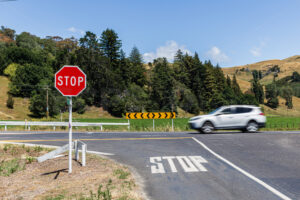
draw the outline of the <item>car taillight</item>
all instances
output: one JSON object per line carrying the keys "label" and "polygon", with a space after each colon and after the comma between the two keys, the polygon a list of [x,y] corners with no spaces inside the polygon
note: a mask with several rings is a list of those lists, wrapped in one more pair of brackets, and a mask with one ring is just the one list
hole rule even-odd
{"label": "car taillight", "polygon": [[259,115],[264,115],[262,116],[266,115],[264,113],[260,113]]}

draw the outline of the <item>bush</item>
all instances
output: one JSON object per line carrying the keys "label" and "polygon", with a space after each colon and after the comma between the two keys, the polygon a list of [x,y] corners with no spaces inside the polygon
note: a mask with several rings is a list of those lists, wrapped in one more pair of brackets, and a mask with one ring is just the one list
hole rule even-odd
{"label": "bush", "polygon": [[73,111],[78,113],[79,114],[84,114],[86,110],[86,104],[84,99],[80,98],[75,98],[74,100],[73,107]]}
{"label": "bush", "polygon": [[13,95],[8,95],[8,100],[7,98],[6,106],[11,109],[15,108],[14,107],[14,100],[12,96]]}
{"label": "bush", "polygon": [[198,114],[199,112],[198,100],[197,99],[195,95],[188,89],[183,89],[185,90],[181,91],[181,97],[179,101],[179,106],[185,111],[194,114]]}

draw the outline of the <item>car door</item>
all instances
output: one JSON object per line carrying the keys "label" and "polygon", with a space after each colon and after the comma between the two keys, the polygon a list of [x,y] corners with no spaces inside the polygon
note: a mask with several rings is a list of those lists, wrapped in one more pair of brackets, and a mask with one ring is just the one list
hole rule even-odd
{"label": "car door", "polygon": [[251,108],[243,107],[237,107],[236,109],[235,116],[237,117],[234,117],[235,121],[235,126],[237,126],[241,127],[245,126],[249,119],[249,114],[252,110]]}
{"label": "car door", "polygon": [[226,108],[220,112],[216,118],[217,118],[218,129],[219,128],[228,128],[232,126],[233,126],[235,119],[234,121],[235,113],[235,108]]}

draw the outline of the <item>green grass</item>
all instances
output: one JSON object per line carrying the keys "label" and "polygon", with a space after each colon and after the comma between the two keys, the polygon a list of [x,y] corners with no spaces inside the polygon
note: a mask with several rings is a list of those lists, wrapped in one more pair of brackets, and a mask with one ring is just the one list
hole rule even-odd
{"label": "green grass", "polygon": [[266,128],[262,129],[263,130],[299,130],[300,128],[300,118],[298,117],[267,117],[267,119]]}
{"label": "green grass", "polygon": [[0,164],[0,176],[9,176],[14,173],[21,170],[24,170],[25,166],[25,164],[21,162],[21,160],[16,158],[16,159],[11,160],[7,161],[2,161]]}
{"label": "green grass", "polygon": [[129,172],[125,172],[125,171],[121,169],[118,169],[114,171],[114,175],[118,177],[120,179],[127,179],[127,177],[131,174]]}

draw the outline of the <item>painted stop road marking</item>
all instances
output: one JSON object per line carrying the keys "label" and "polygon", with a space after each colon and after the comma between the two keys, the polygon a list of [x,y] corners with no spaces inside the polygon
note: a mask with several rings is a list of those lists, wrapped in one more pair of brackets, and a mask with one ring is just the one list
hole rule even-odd
{"label": "painted stop road marking", "polygon": [[155,174],[160,173],[166,173],[166,169],[171,169],[169,170],[173,173],[177,173],[178,171],[178,167],[176,167],[176,164],[180,166],[180,168],[182,168],[184,172],[206,172],[207,170],[203,165],[203,163],[208,163],[203,157],[199,156],[164,156],[162,157],[150,157],[151,169],[151,173]]}

